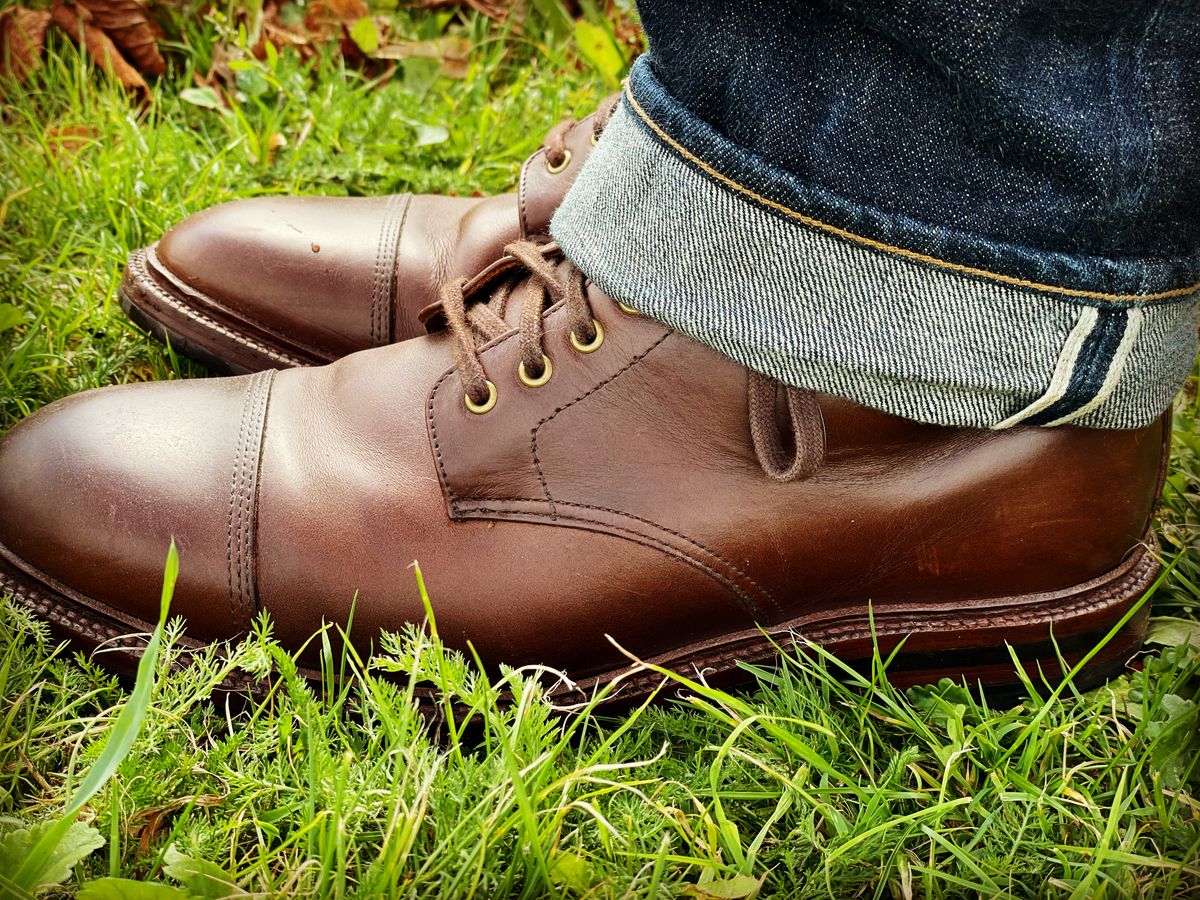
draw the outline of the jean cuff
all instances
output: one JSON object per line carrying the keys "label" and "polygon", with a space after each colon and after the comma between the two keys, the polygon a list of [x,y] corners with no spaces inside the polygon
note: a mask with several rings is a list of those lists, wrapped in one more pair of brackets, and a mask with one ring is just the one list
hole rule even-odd
{"label": "jean cuff", "polygon": [[[1146,262],[1140,271],[1100,271],[1114,262],[1036,254],[1036,269],[978,269],[954,254],[933,258],[921,242],[889,244],[865,227],[854,232],[831,221],[830,197],[788,205],[762,191],[778,172],[744,166],[747,154],[704,126],[687,132],[688,144],[679,140],[670,116],[686,116],[656,84],[647,66],[638,63],[624,99],[550,226],[553,235],[570,258],[607,294],[756,370],[796,386],[838,395],[880,410],[934,424],[995,428],[1026,424],[1128,428],[1144,426],[1163,411],[1193,366],[1200,290],[1152,278],[1185,275],[1178,263]],[[911,224],[888,221],[889,239],[905,237]],[[1042,282],[1031,279],[1072,273],[1078,277]]]}

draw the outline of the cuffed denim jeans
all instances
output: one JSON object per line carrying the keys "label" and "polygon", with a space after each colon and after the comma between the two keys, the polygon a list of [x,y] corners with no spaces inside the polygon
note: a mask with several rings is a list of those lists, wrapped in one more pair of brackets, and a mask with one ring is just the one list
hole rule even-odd
{"label": "cuffed denim jeans", "polygon": [[651,48],[634,66],[618,110],[551,225],[555,240],[593,281],[617,299],[784,383],[839,395],[872,407],[925,422],[978,427],[1063,424],[1123,428],[1142,426],[1165,409],[1195,360],[1200,276],[1200,5],[1166,0],[1033,0],[1004,4],[974,0],[741,0],[642,0],[639,5]]}

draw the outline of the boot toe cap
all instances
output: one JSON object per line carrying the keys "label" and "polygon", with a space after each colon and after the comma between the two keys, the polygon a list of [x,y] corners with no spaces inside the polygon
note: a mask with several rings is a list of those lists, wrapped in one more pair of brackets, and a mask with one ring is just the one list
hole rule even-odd
{"label": "boot toe cap", "polygon": [[10,562],[32,579],[85,605],[114,610],[127,622],[152,622],[157,619],[164,564],[170,540],[175,539],[182,561],[171,613],[186,617],[189,635],[204,640],[225,639],[245,630],[254,611],[244,604],[252,596],[254,483],[270,375],[243,378],[121,386],[93,391],[58,401],[15,428],[0,443],[0,547]]}
{"label": "boot toe cap", "polygon": [[189,301],[221,309],[223,316],[311,348],[320,357],[333,358],[369,345],[373,310],[386,283],[376,260],[380,231],[396,205],[385,198],[265,197],[239,200],[217,205],[181,221],[165,233],[154,249],[156,267],[191,294]]}

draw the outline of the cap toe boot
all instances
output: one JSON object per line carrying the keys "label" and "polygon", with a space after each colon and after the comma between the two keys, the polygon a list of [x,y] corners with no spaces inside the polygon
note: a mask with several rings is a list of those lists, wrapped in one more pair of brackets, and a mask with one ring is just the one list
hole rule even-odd
{"label": "cap toe boot", "polygon": [[[452,285],[429,322],[437,334],[349,356],[329,366],[230,379],[100,390],[53,404],[0,442],[0,581],[78,638],[81,628],[145,626],[155,617],[161,560],[172,535],[182,549],[178,611],[196,641],[235,636],[265,609],[284,645],[299,649],[323,623],[353,620],[352,640],[366,652],[385,631],[425,618],[410,562],[420,561],[443,641],[465,651],[469,642],[486,665],[546,665],[587,687],[625,674],[625,696],[650,689],[652,674],[628,675],[628,653],[683,670],[734,674],[739,660],[768,660],[794,633],[818,641],[853,662],[903,644],[892,674],[901,683],[953,675],[998,685],[1016,681],[1007,643],[1035,670],[1080,658],[1135,605],[1156,571],[1147,531],[1164,464],[1168,420],[1127,432],[1048,427],[983,431],[918,424],[830,397],[776,386],[705,346],[616,304],[548,248],[525,245],[469,284]],[[1141,641],[1145,610],[1091,664],[1095,678],[1119,670]]]}

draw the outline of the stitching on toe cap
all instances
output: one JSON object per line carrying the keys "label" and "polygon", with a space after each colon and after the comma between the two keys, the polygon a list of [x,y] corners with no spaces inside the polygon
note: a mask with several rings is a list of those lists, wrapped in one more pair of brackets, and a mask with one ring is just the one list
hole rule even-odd
{"label": "stitching on toe cap", "polygon": [[243,399],[241,420],[235,449],[231,479],[227,531],[228,602],[233,623],[239,632],[247,631],[258,610],[257,585],[255,566],[256,513],[260,458],[262,450],[268,403],[275,370],[266,370],[248,377],[248,385]]}

